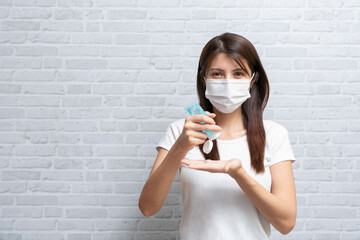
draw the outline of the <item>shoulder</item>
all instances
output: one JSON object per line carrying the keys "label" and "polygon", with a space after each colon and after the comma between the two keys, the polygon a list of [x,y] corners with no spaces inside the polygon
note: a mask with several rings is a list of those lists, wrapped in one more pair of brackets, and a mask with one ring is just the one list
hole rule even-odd
{"label": "shoulder", "polygon": [[170,122],[169,126],[173,132],[175,136],[179,136],[181,133],[183,129],[185,121],[185,118],[179,118],[181,119],[177,119]]}
{"label": "shoulder", "polygon": [[287,137],[288,133],[288,130],[281,124],[273,120],[263,120],[266,137],[269,139],[278,138]]}
{"label": "shoulder", "polygon": [[169,125],[173,128],[178,130],[182,130],[184,125],[185,119],[186,118],[181,118],[179,119],[173,120]]}
{"label": "shoulder", "polygon": [[161,147],[169,151],[170,150],[172,146],[180,135],[182,131],[183,127],[182,126],[185,119],[179,119],[171,121],[170,122],[165,132],[160,139],[156,147],[156,148],[159,152],[159,147]]}
{"label": "shoulder", "polygon": [[265,119],[263,120],[265,131],[274,130],[284,130],[288,131],[287,130],[282,124],[277,122],[273,120],[267,119]]}
{"label": "shoulder", "polygon": [[183,127],[184,126],[185,118],[179,118],[181,119],[173,120],[170,124],[176,127]]}
{"label": "shoulder", "polygon": [[295,159],[290,142],[288,131],[283,125],[272,120],[264,120],[264,126],[266,133],[266,147],[267,151],[270,155],[270,159],[269,166],[271,166],[279,162],[286,160],[290,160],[295,161]]}

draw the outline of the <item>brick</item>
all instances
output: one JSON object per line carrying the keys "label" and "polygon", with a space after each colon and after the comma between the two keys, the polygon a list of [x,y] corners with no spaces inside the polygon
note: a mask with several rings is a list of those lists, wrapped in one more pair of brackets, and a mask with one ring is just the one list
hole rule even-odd
{"label": "brick", "polygon": [[83,134],[83,142],[87,144],[122,144],[123,142],[123,134],[107,133],[91,133],[87,134]]}
{"label": "brick", "polygon": [[136,171],[125,171],[127,172],[122,171],[118,170],[120,171],[107,171],[102,173],[102,177],[103,181],[112,181],[110,182],[117,181],[125,182],[129,181],[134,182],[138,182],[142,181],[142,172]]}
{"label": "brick", "polygon": [[65,239],[63,234],[59,233],[24,233],[22,239],[23,240],[46,240],[50,239],[55,240],[63,240]]}
{"label": "brick", "polygon": [[11,161],[10,166],[13,168],[49,168],[51,165],[51,159],[47,158],[46,159],[40,158],[13,158]]}
{"label": "brick", "polygon": [[53,156],[55,153],[55,146],[41,146],[43,147],[37,146],[17,146],[14,148],[15,154],[15,155],[20,156]]}
{"label": "brick", "polygon": [[133,92],[133,85],[127,84],[98,84],[100,85],[95,84],[94,86],[93,84],[93,89],[94,93],[106,95],[111,94],[124,94]]}
{"label": "brick", "polygon": [[58,149],[58,155],[61,156],[67,157],[78,156],[92,156],[93,152],[92,153],[92,148],[89,146],[59,146]]}
{"label": "brick", "polygon": [[0,233],[0,239],[3,240],[20,240],[22,239],[22,235],[21,234],[13,233]]}
{"label": "brick", "polygon": [[20,218],[40,218],[42,215],[42,209],[41,207],[37,207],[31,206],[33,207],[5,207],[3,208],[1,216],[7,218],[15,217]]}
{"label": "brick", "polygon": [[91,234],[87,233],[69,233],[71,234],[67,234],[67,239],[70,240],[84,240],[91,239]]}
{"label": "brick", "polygon": [[32,21],[22,21],[18,20],[20,21],[2,21],[2,23],[1,30],[6,31],[39,31],[40,29],[40,22]]}
{"label": "brick", "polygon": [[6,181],[13,180],[39,180],[40,178],[40,172],[38,171],[34,171],[22,170],[14,171],[8,170],[6,171],[2,171],[1,179]]}
{"label": "brick", "polygon": [[107,218],[108,213],[107,212],[105,209],[66,209],[65,212],[65,217],[68,218],[84,218],[88,219],[93,218]]}
{"label": "brick", "polygon": [[[107,13],[107,18],[111,20],[121,20],[138,19],[145,19],[147,12],[148,11],[142,10],[121,10],[115,9],[117,10],[108,10]],[[151,16],[150,12],[152,11],[150,10],[149,9],[148,14]]]}
{"label": "brick", "polygon": [[62,109],[41,108],[37,109],[38,108],[34,108],[30,110],[28,110],[26,114],[28,119],[63,119],[67,118],[67,114],[66,110]]}
{"label": "brick", "polygon": [[26,191],[26,182],[1,182],[0,185],[0,193],[10,192],[13,193],[21,193]]}
{"label": "brick", "polygon": [[57,205],[58,201],[58,198],[55,196],[45,196],[41,195],[43,196],[20,196],[16,197],[16,203],[19,205]]}
{"label": "brick", "polygon": [[70,109],[69,112],[69,118],[72,119],[95,119],[104,118],[109,119],[109,118],[111,111],[110,109],[99,108],[93,107],[95,108],[88,108]]}
{"label": "brick", "polygon": [[138,225],[136,220],[115,220],[117,221],[111,220],[107,220],[103,221],[100,221],[95,223],[95,229],[99,231],[124,231],[124,230],[128,231],[132,231],[137,230],[137,225]]}
{"label": "brick", "polygon": [[32,221],[26,220],[17,220],[14,222],[14,226],[15,230],[50,230],[55,229],[56,224],[55,220],[30,220]]}
{"label": "brick", "polygon": [[84,27],[82,22],[78,21],[47,21],[42,23],[42,28],[40,28],[44,31],[50,31],[61,32],[65,31],[72,32],[82,32],[84,31]]}
{"label": "brick", "polygon": [[21,91],[21,85],[17,84],[0,84],[0,93],[5,93],[9,94],[14,93],[14,94],[22,92]]}
{"label": "brick", "polygon": [[64,171],[58,170],[60,171],[44,171],[42,174],[42,180],[59,181],[81,181],[84,179],[82,171]]}
{"label": "brick", "polygon": [[48,183],[44,182],[40,183],[35,183],[33,182],[28,184],[28,189],[32,192],[46,192],[61,193],[65,193],[70,192],[70,184],[66,183]]}
{"label": "brick", "polygon": [[66,68],[71,69],[106,69],[108,65],[107,61],[103,60],[84,59],[73,59],[69,60],[65,60],[65,62]]}
{"label": "brick", "polygon": [[146,164],[146,161],[141,159],[108,159],[107,162],[107,168],[112,169],[140,169],[145,168]]}
{"label": "brick", "polygon": [[94,121],[86,121],[88,120],[81,121],[65,120],[61,121],[62,120],[58,121],[58,127],[59,131],[70,132],[86,132],[97,131],[98,127],[97,128],[97,123]]}
{"label": "brick", "polygon": [[356,212],[355,212],[351,209],[342,208],[336,207],[338,208],[327,209],[329,208],[314,209],[315,217],[322,218],[333,218],[337,219],[342,218],[356,218]]}
{"label": "brick", "polygon": [[65,46],[59,48],[59,56],[99,56],[100,54],[100,48],[98,47],[80,46]]}
{"label": "brick", "polygon": [[118,22],[104,22],[101,24],[104,32],[142,32],[143,30],[143,24],[142,22],[132,21],[125,21],[127,22],[123,22],[123,24],[118,24]]}
{"label": "brick", "polygon": [[[116,35],[115,38],[115,42],[116,44],[127,45],[136,45],[149,44],[150,42],[150,35],[146,34],[138,33],[129,33],[131,34],[125,33],[121,33],[123,34]],[[135,48],[119,48],[123,50],[129,49],[126,51],[128,56],[129,52],[132,53],[134,53],[129,55],[131,55],[135,56],[135,52],[137,56],[137,54],[140,52]]]}
{"label": "brick", "polygon": [[83,17],[83,11],[75,9],[55,9],[54,14],[54,19],[63,20],[67,20],[76,19],[81,20]]}
{"label": "brick", "polygon": [[101,35],[94,33],[89,33],[87,34],[81,33],[77,34],[73,34],[72,41],[76,44],[84,44],[82,45],[89,44],[109,44],[113,42],[113,38],[111,34],[106,34],[102,33]]}
{"label": "brick", "polygon": [[139,222],[139,229],[145,231],[153,231],[156,229],[164,230],[167,231],[171,231],[177,230],[179,222],[178,220],[153,220],[151,221],[147,220],[143,220]]}
{"label": "brick", "polygon": [[[99,205],[100,201],[99,197],[97,196],[93,196],[73,195],[69,195],[67,196],[60,196],[59,199],[59,205],[65,205],[69,206],[80,205]],[[73,192],[76,193],[77,191],[75,187],[77,187],[78,189],[79,184],[74,184],[74,188],[75,188]],[[86,191],[78,191],[81,193],[90,193],[89,191],[85,192]],[[104,192],[106,191],[101,191]]]}
{"label": "brick", "polygon": [[68,97],[63,97],[61,98],[62,102],[62,107],[99,107],[102,105],[102,101],[101,97],[95,96],[71,96],[66,96]]}
{"label": "brick", "polygon": [[298,20],[300,19],[302,14],[296,9],[291,9],[287,8],[286,10],[282,9],[263,9],[260,12],[259,16],[255,14],[256,18],[271,20]]}
{"label": "brick", "polygon": [[0,143],[7,143],[20,144],[25,142],[25,135],[22,133],[2,133],[0,136]]}
{"label": "brick", "polygon": [[[140,52],[139,48],[130,46],[122,47],[124,46],[121,46],[117,47],[105,47],[101,48],[101,56],[106,57],[136,57],[138,56]],[[118,44],[122,44],[118,36],[116,39],[116,43]],[[135,43],[140,41],[139,40],[137,41],[132,41],[132,44],[137,44]],[[131,41],[131,37],[130,39],[127,39],[127,41]]]}
{"label": "brick", "polygon": [[[120,207],[118,208],[110,208],[109,215],[110,218],[125,218],[123,217],[130,218],[139,218],[143,217],[143,216],[138,207]],[[163,208],[159,211],[161,212]]]}
{"label": "brick", "polygon": [[62,217],[62,209],[58,207],[46,207],[44,210],[44,217]]}
{"label": "brick", "polygon": [[0,205],[4,206],[5,205],[13,205],[14,201],[14,198],[11,196],[0,196]]}
{"label": "brick", "polygon": [[83,220],[79,219],[75,220],[67,220],[61,219],[63,220],[59,220],[58,225],[58,229],[61,230],[74,230],[78,231],[80,230],[89,231],[94,230],[94,223],[90,220]]}
{"label": "brick", "polygon": [[50,18],[52,14],[50,9],[12,9],[11,12],[11,17],[14,19],[48,19]]}
{"label": "brick", "polygon": [[114,188],[112,183],[74,183],[72,188],[74,193],[109,193],[113,192],[113,188]]}

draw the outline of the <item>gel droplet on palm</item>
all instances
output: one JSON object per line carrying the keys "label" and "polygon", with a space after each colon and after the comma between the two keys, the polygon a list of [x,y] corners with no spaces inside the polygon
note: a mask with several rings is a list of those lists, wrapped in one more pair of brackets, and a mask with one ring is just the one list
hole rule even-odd
{"label": "gel droplet on palm", "polygon": [[[206,154],[210,153],[213,147],[213,143],[212,141],[217,138],[220,134],[220,132],[208,131],[209,130],[204,130],[202,131],[208,135],[208,140],[204,143],[203,148],[203,152],[207,153]],[[196,115],[201,114],[207,116],[208,116],[202,108],[198,103],[196,103],[192,105],[187,107],[186,110],[190,115]],[[205,124],[205,122],[200,122],[200,124]]]}

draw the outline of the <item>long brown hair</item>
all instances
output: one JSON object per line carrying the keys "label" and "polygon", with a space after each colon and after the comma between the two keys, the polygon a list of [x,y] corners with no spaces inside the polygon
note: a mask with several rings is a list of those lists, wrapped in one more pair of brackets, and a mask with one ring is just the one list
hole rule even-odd
{"label": "long brown hair", "polygon": [[[250,89],[250,93],[251,97],[244,102],[241,106],[241,112],[247,134],[247,139],[251,160],[251,166],[257,173],[264,172],[264,156],[266,139],[265,130],[263,124],[263,112],[267,103],[269,95],[269,86],[268,79],[257,52],[251,42],[242,36],[231,33],[224,33],[211,39],[205,46],[202,51],[199,61],[197,76],[197,91],[200,104],[203,109],[213,113],[213,107],[211,103],[205,96],[205,92],[206,88],[204,79],[208,69],[213,59],[220,53],[224,53],[236,61],[248,75],[250,75],[244,65],[241,59],[245,59],[251,71],[255,72],[254,79],[255,81]],[[212,150],[208,155],[202,151],[203,143],[199,147],[205,159],[211,159],[216,160],[220,159],[217,144],[217,140],[213,140],[214,145]]]}

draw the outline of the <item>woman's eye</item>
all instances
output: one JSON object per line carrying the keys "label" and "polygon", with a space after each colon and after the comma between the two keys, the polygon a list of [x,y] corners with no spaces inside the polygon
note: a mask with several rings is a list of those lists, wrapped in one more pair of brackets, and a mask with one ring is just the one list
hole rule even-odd
{"label": "woman's eye", "polygon": [[236,71],[235,76],[243,76],[242,72],[237,72]]}
{"label": "woman's eye", "polygon": [[219,72],[215,72],[211,75],[218,77],[216,76],[221,76],[221,73]]}

